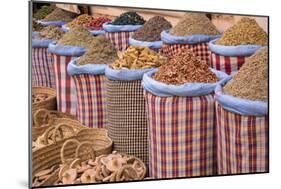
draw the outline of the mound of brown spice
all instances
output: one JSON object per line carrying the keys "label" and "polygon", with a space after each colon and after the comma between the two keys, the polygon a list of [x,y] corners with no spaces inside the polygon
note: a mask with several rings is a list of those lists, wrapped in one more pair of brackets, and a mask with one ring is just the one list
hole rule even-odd
{"label": "mound of brown spice", "polygon": [[38,31],[38,32],[42,30],[44,27],[42,24],[38,23],[37,23],[35,19],[32,19],[32,31]]}
{"label": "mound of brown spice", "polygon": [[225,93],[233,96],[245,99],[254,100],[267,101],[268,97],[268,48],[263,48],[258,50],[255,54],[248,58],[244,64],[233,78],[232,80],[227,83],[223,89]]}
{"label": "mound of brown spice", "polygon": [[240,20],[234,25],[225,31],[221,38],[216,42],[216,44],[229,46],[242,45],[249,45],[251,44],[262,45],[264,46],[268,44],[268,38],[267,34],[258,24],[255,20],[247,17],[245,17]]}
{"label": "mound of brown spice", "polygon": [[106,37],[101,35],[101,36],[94,37],[86,53],[82,56],[81,56],[77,62],[77,64],[81,65],[88,64],[111,64],[117,57],[117,51],[111,43]]}
{"label": "mound of brown spice", "polygon": [[171,58],[168,63],[165,64],[160,67],[153,77],[155,80],[168,84],[178,85],[188,83],[213,83],[218,81],[218,79],[215,74],[211,71],[205,61],[202,60],[198,57],[191,51],[187,49],[183,49],[185,50],[180,51]]}
{"label": "mound of brown spice", "polygon": [[63,10],[59,8],[56,8],[56,9],[46,16],[43,20],[46,21],[70,21],[77,15],[74,13]]}
{"label": "mound of brown spice", "polygon": [[186,36],[199,34],[212,35],[219,35],[219,33],[215,26],[205,14],[201,13],[186,13],[180,21],[171,29],[170,33],[171,35],[180,36]]}
{"label": "mound of brown spice", "polygon": [[85,47],[85,48],[89,47],[90,43],[91,43],[93,38],[94,38],[89,31],[81,26],[75,26],[71,28],[69,32],[65,33],[62,37],[58,42],[58,44],[65,45],[70,45],[74,46]]}
{"label": "mound of brown spice", "polygon": [[159,16],[155,16],[151,18],[142,26],[142,27],[133,34],[132,38],[141,41],[161,41],[161,37],[160,35],[163,30],[166,30],[171,28],[172,27],[171,23],[167,21],[164,17]]}
{"label": "mound of brown spice", "polygon": [[48,26],[43,28],[36,37],[36,38],[41,39],[46,39],[59,40],[64,34],[64,33],[61,29],[60,27],[52,25],[50,25]]}

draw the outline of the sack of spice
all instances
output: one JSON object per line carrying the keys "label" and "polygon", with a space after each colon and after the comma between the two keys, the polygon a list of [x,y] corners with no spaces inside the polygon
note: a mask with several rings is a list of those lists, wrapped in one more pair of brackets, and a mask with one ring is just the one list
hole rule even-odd
{"label": "sack of spice", "polygon": [[48,50],[51,54],[54,61],[54,70],[56,81],[58,107],[58,111],[59,111],[76,115],[76,94],[75,85],[73,80],[67,73],[67,67],[71,60],[81,56],[86,52],[86,48],[89,47],[91,42],[94,37],[87,30],[80,26],[75,26],[68,32],[63,35],[57,42],[53,42],[49,44]]}
{"label": "sack of spice", "polygon": [[71,61],[68,66],[68,73],[74,80],[77,98],[77,116],[80,122],[84,125],[90,127],[106,128],[107,118],[107,108],[105,74],[105,68],[107,64],[111,64],[117,57],[117,52],[109,40],[104,37],[106,36],[96,36],[92,41],[87,51],[84,55],[77,59]]}
{"label": "sack of spice", "polygon": [[228,74],[235,74],[245,62],[245,58],[250,56],[254,54],[257,50],[263,46],[267,46],[268,42],[268,37],[266,33],[258,24],[255,20],[250,18],[245,17],[240,20],[234,25],[225,31],[221,37],[221,38],[210,41],[209,45],[210,53],[210,65],[212,68],[226,72]]}
{"label": "sack of spice", "polygon": [[44,18],[54,10],[54,7],[52,6],[43,5],[40,9],[36,11],[36,12],[33,16],[34,19],[39,20],[43,19]]}
{"label": "sack of spice", "polygon": [[53,11],[44,18],[40,20],[36,21],[38,22],[44,26],[53,25],[60,26],[60,27],[70,21],[77,16],[75,13],[70,12],[63,10],[59,8],[55,8]]}
{"label": "sack of spice", "polygon": [[[215,119],[215,103],[213,95],[214,90],[217,84],[224,84],[227,80],[229,76],[223,72],[211,70],[206,63],[198,57],[189,49],[184,49],[179,51],[165,64],[158,69],[145,73],[142,81],[146,105],[149,135],[149,163],[150,176],[154,178],[171,178],[212,175],[216,174],[216,162]],[[183,156],[186,161],[181,161]],[[170,164],[171,168],[166,166]],[[170,171],[172,167],[173,171]]]}
{"label": "sack of spice", "polygon": [[144,97],[141,82],[143,74],[154,69],[165,63],[166,59],[154,51],[147,47],[139,46],[130,46],[126,51],[118,54],[118,59],[112,64],[106,67],[105,73],[106,77],[107,97],[108,122],[107,126],[110,138],[114,141],[114,150],[132,155],[133,155],[139,158],[148,166],[148,156],[147,123]]}
{"label": "sack of spice", "polygon": [[108,22],[103,24],[103,28],[106,32],[106,36],[118,50],[122,51],[126,50],[129,45],[129,37],[145,23],[145,20],[139,15],[135,12],[126,12],[124,13],[123,13],[112,22]]}
{"label": "sack of spice", "polygon": [[208,42],[219,37],[220,34],[214,25],[205,14],[201,13],[186,13],[183,17],[170,31],[166,30],[161,33],[161,39],[163,42],[162,53],[169,57],[171,57],[179,51],[183,49],[189,49],[203,60],[209,63],[209,57]]}
{"label": "sack of spice", "polygon": [[146,23],[129,38],[129,45],[146,46],[154,50],[159,50],[162,46],[161,36],[160,35],[162,31],[170,29],[172,27],[171,23],[167,21],[164,17],[159,16],[155,16],[151,18],[146,22]]}
{"label": "sack of spice", "polygon": [[68,32],[69,31],[71,27],[78,25],[82,26],[87,29],[88,29],[91,34],[95,36],[100,35],[106,34],[102,27],[103,24],[111,21],[109,18],[103,17],[99,17],[95,18],[89,15],[85,14],[79,16],[71,22],[67,24],[62,26],[62,29],[66,32]]}
{"label": "sack of spice", "polygon": [[[218,146],[217,150],[218,158],[218,174],[238,174],[245,173],[268,172],[269,165],[268,148],[268,128],[268,59],[268,48],[262,48],[253,55],[249,57],[241,68],[233,78],[223,88],[223,85],[218,85],[215,91],[217,126],[217,136]],[[224,149],[220,147],[224,145]]]}
{"label": "sack of spice", "polygon": [[49,52],[47,51],[48,47],[49,44],[59,39],[64,33],[59,27],[52,25],[51,25],[44,28],[39,32],[32,38],[32,85],[35,86],[44,86],[48,87],[55,88],[55,81],[53,67],[53,61],[50,56]]}

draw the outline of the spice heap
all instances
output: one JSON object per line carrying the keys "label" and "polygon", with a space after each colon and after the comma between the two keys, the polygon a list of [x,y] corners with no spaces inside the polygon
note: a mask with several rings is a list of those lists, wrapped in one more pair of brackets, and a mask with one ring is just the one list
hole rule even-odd
{"label": "spice heap", "polygon": [[243,18],[234,25],[225,31],[221,38],[216,42],[216,44],[229,46],[234,45],[247,45],[251,44],[262,45],[264,46],[268,44],[268,37],[266,33],[258,24],[254,19],[249,18],[245,17],[246,18]]}
{"label": "spice heap", "polygon": [[79,25],[79,26],[83,26],[83,25],[88,23],[92,21],[93,19],[93,17],[89,15],[85,14],[83,14],[79,16],[72,21],[66,25],[67,27],[71,28],[71,27]]}
{"label": "spice heap", "polygon": [[140,41],[161,41],[161,37],[160,35],[163,30],[166,30],[171,28],[172,27],[171,23],[167,21],[164,17],[159,16],[155,16],[155,17],[150,18],[140,29],[133,34],[132,38],[133,38]]}
{"label": "spice heap", "polygon": [[36,38],[41,39],[46,39],[59,40],[64,34],[64,33],[58,26],[50,25],[44,28],[40,31],[39,35],[36,36]]}
{"label": "spice heap", "polygon": [[63,36],[58,42],[58,44],[67,45],[69,45],[83,47],[87,48],[91,42],[93,38],[90,32],[84,28],[80,26],[75,26],[70,29],[70,31],[63,35]]}
{"label": "spice heap", "polygon": [[186,36],[199,34],[212,35],[219,35],[219,33],[215,26],[209,19],[205,14],[199,13],[186,13],[180,21],[171,29],[170,33],[171,35],[180,36]]}
{"label": "spice heap", "polygon": [[110,40],[106,39],[105,36],[96,36],[98,37],[94,37],[86,53],[82,56],[81,56],[77,62],[77,64],[81,65],[88,64],[111,64],[117,57],[117,52],[113,45],[111,44]]}
{"label": "spice heap", "polygon": [[102,155],[93,159],[86,161],[82,161],[78,158],[73,160],[70,164],[63,164],[60,168],[58,181],[55,183],[56,185],[71,184],[93,183],[102,182],[129,181],[130,180],[139,180],[144,178],[146,172],[146,168],[142,161],[135,157],[129,155],[113,152],[112,154],[106,155]]}
{"label": "spice heap", "polygon": [[104,17],[99,17],[95,18],[88,23],[84,24],[84,27],[90,30],[102,30],[102,25],[107,22],[111,22],[111,19]]}
{"label": "spice heap", "polygon": [[71,21],[76,15],[76,14],[63,10],[59,8],[56,8],[55,10],[46,16],[43,20],[46,21]]}
{"label": "spice heap", "polygon": [[139,15],[135,12],[127,12],[120,15],[120,16],[115,19],[112,23],[114,25],[141,25],[145,23],[145,20]]}
{"label": "spice heap", "polygon": [[178,85],[188,83],[213,83],[217,81],[218,81],[218,79],[214,73],[210,70],[207,64],[198,57],[191,51],[187,49],[183,49],[185,50],[180,51],[171,58],[168,63],[167,63],[160,67],[153,77],[155,80],[168,84]]}
{"label": "spice heap", "polygon": [[45,5],[41,7],[33,16],[35,19],[40,20],[44,18],[54,10],[55,9],[51,6],[50,6]]}
{"label": "spice heap", "polygon": [[235,76],[234,76],[232,80],[226,84],[224,88],[223,88],[225,93],[233,96],[238,97],[245,99],[253,100],[268,101],[268,48],[263,48],[259,50],[254,54],[250,57],[246,59],[246,61]]}
{"label": "spice heap", "polygon": [[143,69],[147,68],[158,67],[165,63],[166,62],[166,58],[164,57],[152,50],[147,47],[141,46],[131,46],[124,52],[118,52],[118,59],[110,66],[114,69],[120,69],[124,68],[129,69]]}
{"label": "spice heap", "polygon": [[36,22],[35,19],[32,19],[32,30],[35,31],[40,31],[45,27],[41,24]]}

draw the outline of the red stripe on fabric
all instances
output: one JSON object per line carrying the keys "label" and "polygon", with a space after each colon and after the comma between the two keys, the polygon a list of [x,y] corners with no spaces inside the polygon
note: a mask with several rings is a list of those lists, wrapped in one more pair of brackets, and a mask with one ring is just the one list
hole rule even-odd
{"label": "red stripe on fabric", "polygon": [[221,70],[221,68],[220,63],[221,65],[220,56],[216,54],[215,55],[215,60],[216,58],[215,67],[216,70]]}
{"label": "red stripe on fabric", "polygon": [[254,116],[249,116],[248,119],[248,139],[249,157],[249,171],[252,172],[256,172],[257,164],[256,160],[257,156],[257,152],[256,133],[256,120]]}
{"label": "red stripe on fabric", "polygon": [[202,175],[206,174],[207,167],[206,166],[207,157],[206,152],[206,145],[207,139],[206,141],[207,129],[207,111],[207,106],[206,97],[204,96],[200,96],[202,97],[199,97],[201,103],[200,104],[200,174]]}
{"label": "red stripe on fabric", "polygon": [[172,125],[171,123],[172,129],[172,150],[173,154],[172,169],[172,173],[173,177],[178,177],[179,173],[178,158],[178,151],[179,153],[178,146],[178,109],[179,103],[178,105],[179,99],[179,97],[175,96],[172,101],[173,104],[172,109]]}
{"label": "red stripe on fabric", "polygon": [[79,108],[79,113],[80,111],[79,116],[80,114],[79,119],[81,121],[82,121],[83,124],[86,125],[85,120],[84,122],[85,118],[85,107],[86,101],[85,103],[85,98],[83,90],[83,84],[82,80],[83,80],[81,77],[81,75],[76,75],[77,80],[78,84],[78,89],[79,87],[78,93],[78,97],[77,101],[78,100],[80,105]]}
{"label": "red stripe on fabric", "polygon": [[238,56],[237,59],[237,70],[238,68],[237,72],[245,62],[245,57],[243,56]]}
{"label": "red stripe on fabric", "polygon": [[102,99],[101,89],[102,91],[101,86],[101,82],[100,77],[102,76],[94,76],[96,93],[97,106],[98,122],[98,128],[102,128],[103,126],[103,113],[102,100],[103,98]]}
{"label": "red stripe on fabric", "polygon": [[227,74],[231,74],[232,70],[230,57],[228,56],[224,56],[225,66],[225,71]]}
{"label": "red stripe on fabric", "polygon": [[56,71],[56,75],[58,79],[57,89],[58,103],[58,111],[62,111],[62,90],[61,92],[62,86],[62,80],[61,76],[62,78],[61,71],[61,59],[60,55],[53,55],[56,57],[56,61],[55,62],[57,70]]}
{"label": "red stripe on fabric", "polygon": [[269,171],[269,145],[268,147],[269,143],[269,126],[268,121],[269,117],[267,114],[265,117],[265,124],[264,131],[263,131],[265,134],[265,153],[264,151],[265,158],[264,156],[265,164],[265,168],[266,170],[264,171]]}
{"label": "red stripe on fabric", "polygon": [[166,102],[166,98],[164,97],[159,97],[161,98],[160,101],[160,125],[161,143],[161,170],[162,178],[165,178],[166,176],[166,135],[165,128],[166,130],[165,123],[165,116]]}
{"label": "red stripe on fabric", "polygon": [[192,127],[192,121],[193,123],[192,115],[193,105],[192,101],[190,97],[187,97],[186,102],[186,138],[186,150],[185,154],[186,164],[186,176],[192,176],[193,167],[192,166],[193,163],[192,158],[192,149],[193,151],[192,140],[193,140],[192,137],[193,132]]}
{"label": "red stripe on fabric", "polygon": [[230,152],[230,138],[229,125],[230,127],[229,123],[229,120],[228,111],[224,111],[224,117],[225,121],[224,119],[225,135],[226,151],[226,165],[227,173],[230,174],[231,172],[231,167]]}
{"label": "red stripe on fabric", "polygon": [[[93,127],[93,111],[92,109],[94,105],[92,101],[92,100],[94,97],[93,98],[91,90],[92,86],[91,83],[90,76],[86,74],[83,74],[83,77],[82,77],[84,81],[86,86],[82,86],[82,87],[86,87],[86,94],[82,94],[83,96],[83,98],[87,98],[88,104],[87,102],[87,105],[85,101],[84,113],[87,111],[88,115],[87,116],[87,118],[85,113],[84,115],[84,120],[87,120],[87,126],[89,127]],[[86,106],[87,108],[87,110],[86,111]],[[96,100],[98,100],[97,97]],[[98,117],[97,119],[99,119]]]}
{"label": "red stripe on fabric", "polygon": [[157,137],[156,132],[156,127],[155,129],[156,123],[156,119],[155,121],[156,117],[155,104],[155,96],[153,95],[151,95],[151,102],[152,118],[152,125],[153,129],[152,127],[153,144],[154,148],[153,150],[154,156],[154,161],[153,159],[154,165],[154,167],[150,169],[153,169],[154,174],[152,175],[156,178],[158,178],[157,166],[158,162],[157,155],[157,148],[156,144],[157,146],[156,137]]}
{"label": "red stripe on fabric", "polygon": [[213,148],[213,158],[212,156],[213,160],[213,165],[212,174],[217,174],[218,165],[216,164],[218,164],[217,157],[217,147],[218,143],[216,142],[217,140],[217,133],[216,131],[217,127],[216,110],[214,98],[214,94],[212,94],[212,101],[213,101],[211,106],[213,106],[213,129],[212,127],[213,133],[213,146],[212,144]]}
{"label": "red stripe on fabric", "polygon": [[67,73],[67,67],[69,63],[70,62],[72,57],[70,56],[65,56],[65,61],[64,68],[63,68],[65,72],[66,77],[65,78],[65,108],[66,106],[65,112],[70,113],[71,113],[71,79],[69,75]]}
{"label": "red stripe on fabric", "polygon": [[217,140],[218,146],[219,148],[217,153],[218,165],[219,165],[218,168],[218,172],[219,174],[223,173],[224,162],[223,157],[223,150],[222,146],[224,142],[222,139],[222,129],[223,131],[222,123],[223,125],[222,121],[223,117],[222,116],[222,110],[221,106],[217,103],[217,121],[218,119],[217,124],[217,130],[218,136],[217,134],[218,138]]}
{"label": "red stripe on fabric", "polygon": [[79,84],[77,80],[77,76],[79,75],[76,75],[72,76],[74,82],[76,93],[76,97],[77,101],[76,104],[77,102],[76,114],[79,120],[80,115],[79,108],[80,110],[79,106],[80,108],[80,102],[79,98],[80,100],[79,93]]}
{"label": "red stripe on fabric", "polygon": [[235,146],[236,162],[236,167],[237,173],[241,173],[242,171],[242,151],[241,147],[242,149],[241,134],[241,116],[237,114],[235,114],[235,132],[236,130],[235,137]]}

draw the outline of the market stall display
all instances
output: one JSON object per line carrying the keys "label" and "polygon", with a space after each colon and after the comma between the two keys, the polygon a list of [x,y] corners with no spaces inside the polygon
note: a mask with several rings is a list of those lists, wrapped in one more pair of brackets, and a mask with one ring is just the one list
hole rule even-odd
{"label": "market stall display", "polygon": [[215,175],[217,171],[216,166],[216,152],[215,131],[216,127],[215,112],[215,103],[213,93],[216,85],[220,83],[224,83],[227,77],[225,73],[212,70],[209,69],[207,64],[198,57],[190,50],[184,49],[178,53],[165,64],[158,69],[144,74],[143,79],[144,94],[146,102],[147,117],[149,132],[149,166],[150,176],[154,178],[171,178],[197,176]]}
{"label": "market stall display", "polygon": [[159,50],[162,46],[161,36],[160,35],[162,31],[170,29],[172,27],[171,23],[167,21],[164,17],[158,16],[156,16],[151,18],[138,30],[129,38],[129,45],[133,45],[146,46],[150,48],[155,50]]}
{"label": "market stall display", "polygon": [[54,10],[54,7],[52,6],[43,5],[39,10],[37,10],[33,16],[34,19],[39,20],[43,19]]}
{"label": "market stall display", "polygon": [[219,37],[220,34],[210,20],[204,14],[200,13],[186,13],[180,21],[170,30],[163,31],[161,34],[161,39],[163,42],[163,46],[161,50],[166,56],[171,57],[179,51],[183,49],[189,49],[203,60],[205,60],[209,65],[209,55],[208,42]]}
{"label": "market stall display", "polygon": [[258,24],[255,20],[250,18],[245,17],[240,20],[234,25],[226,30],[220,39],[213,40],[209,44],[209,48],[211,52],[210,57],[210,64],[214,69],[221,70],[229,74],[235,74],[241,67],[245,62],[245,58],[250,56],[254,54],[256,50],[257,50],[263,46],[267,46],[268,42],[268,37],[266,33]]}
{"label": "market stall display", "polygon": [[98,36],[93,39],[86,53],[78,59],[75,59],[69,63],[68,68],[68,73],[72,78],[74,80],[77,98],[77,116],[80,121],[86,126],[91,127],[106,128],[107,122],[107,107],[105,75],[105,68],[107,64],[111,64],[117,57],[117,52],[113,45],[110,42],[110,41],[103,36]]}
{"label": "market stall display", "polygon": [[69,32],[65,33],[61,39],[57,43],[53,43],[49,44],[48,50],[51,54],[53,58],[54,62],[54,72],[56,80],[57,100],[57,106],[58,111],[64,112],[76,115],[76,102],[77,104],[75,85],[73,79],[68,75],[67,71],[67,67],[71,60],[83,55],[86,51],[86,49],[92,41],[93,37],[87,30],[81,27],[77,26],[72,28]]}
{"label": "market stall display", "polygon": [[108,120],[108,126],[109,136],[114,142],[114,150],[131,155],[133,155],[139,158],[148,166],[148,150],[147,129],[147,125],[145,105],[143,94],[143,89],[141,83],[142,77],[144,73],[150,71],[159,66],[165,63],[166,59],[154,51],[147,47],[139,46],[130,46],[126,51],[118,54],[118,58],[114,63],[107,67],[106,66],[105,74],[107,78],[106,82],[107,86]]}
{"label": "market stall display", "polygon": [[135,12],[127,12],[123,13],[112,22],[107,23],[103,24],[103,28],[106,32],[106,36],[111,42],[118,50],[122,51],[126,50],[129,45],[129,37],[145,23],[145,20],[139,15]]}
{"label": "market stall display", "polygon": [[249,58],[233,78],[225,86],[221,85],[217,86],[215,93],[216,103],[217,131],[217,139],[218,147],[217,151],[218,163],[218,174],[237,174],[244,173],[265,172],[269,170],[268,163],[269,159],[268,154],[268,104],[268,52],[267,48],[262,48]]}
{"label": "market stall display", "polygon": [[61,29],[56,26],[51,25],[41,29],[32,39],[32,85],[37,86],[44,86],[48,87],[55,88],[55,81],[53,67],[53,61],[48,51],[47,52],[48,46],[49,44],[59,39],[64,33]]}
{"label": "market stall display", "polygon": [[75,13],[69,12],[59,8],[55,8],[52,12],[42,19],[40,20],[38,20],[38,22],[45,26],[52,25],[61,26],[65,24],[70,21],[77,16]]}

